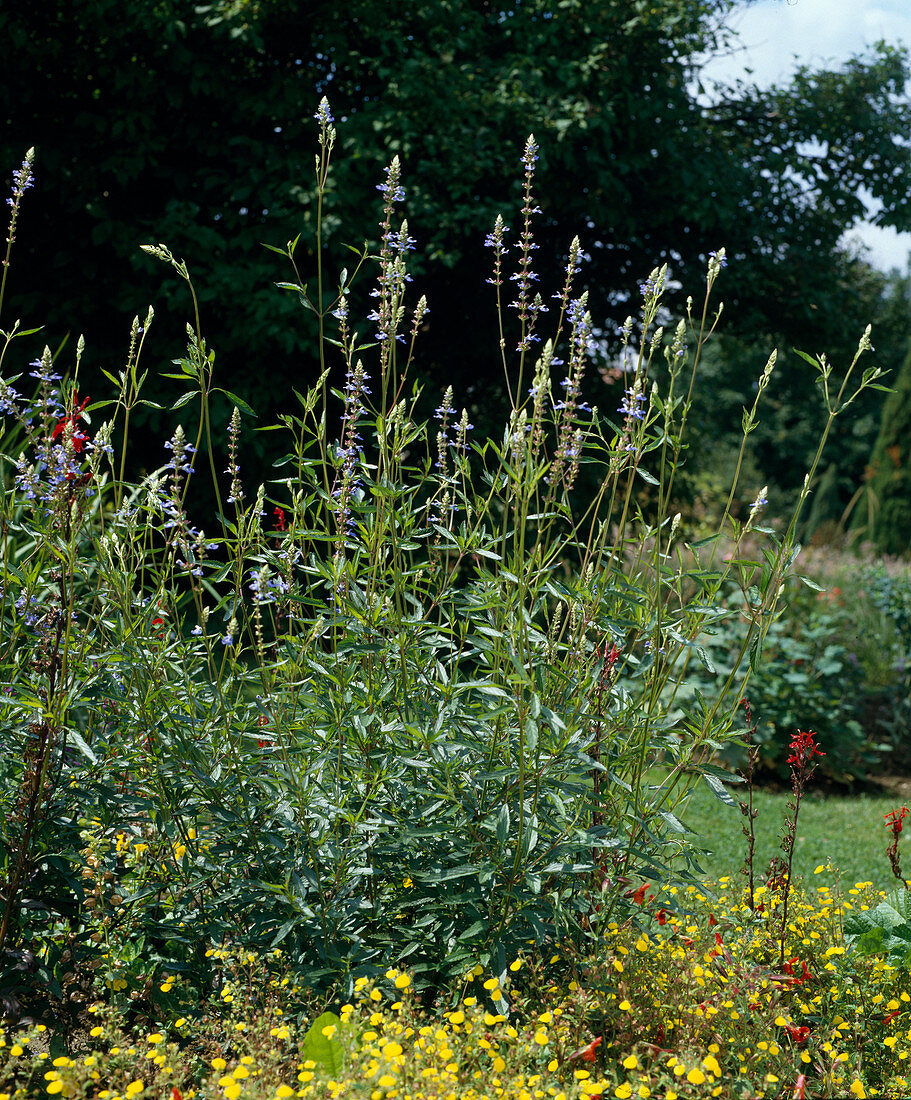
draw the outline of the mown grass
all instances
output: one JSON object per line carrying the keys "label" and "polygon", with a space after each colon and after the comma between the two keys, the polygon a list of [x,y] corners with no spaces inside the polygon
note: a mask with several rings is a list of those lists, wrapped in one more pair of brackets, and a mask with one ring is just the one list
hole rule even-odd
{"label": "mown grass", "polygon": [[[891,889],[896,884],[885,852],[891,838],[885,827],[884,815],[902,802],[893,795],[857,794],[839,795],[808,790],[801,804],[795,848],[795,876],[809,877],[820,864],[829,864],[839,875],[845,887],[859,881],[872,882],[876,889]],[[680,816],[684,823],[700,838],[698,846],[707,851],[701,866],[714,876],[737,875],[745,863],[746,839],[742,831],[747,819],[740,811],[721,802],[703,783],[693,790]],[[790,797],[789,791],[775,792],[760,789],[753,792],[754,807],[759,811],[755,823],[755,846],[754,867],[758,880],[772,856],[779,854],[781,837]],[[735,799],[748,796],[744,786],[728,788]]]}

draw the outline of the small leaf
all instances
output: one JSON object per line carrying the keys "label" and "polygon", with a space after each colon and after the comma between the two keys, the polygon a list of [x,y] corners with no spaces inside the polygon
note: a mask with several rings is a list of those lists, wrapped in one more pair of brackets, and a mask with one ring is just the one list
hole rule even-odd
{"label": "small leaf", "polygon": [[685,826],[680,822],[678,818],[668,811],[659,811],[659,815],[664,819],[673,831],[682,834],[687,831]]}
{"label": "small leaf", "polygon": [[233,403],[244,412],[255,417],[256,415],[250,406],[241,398],[232,392],[224,389],[216,388],[215,392],[222,392]]}
{"label": "small leaf", "polygon": [[718,799],[727,805],[732,807],[736,807],[736,803],[729,793],[727,792],[722,783],[717,777],[707,774],[703,774],[703,779]]}
{"label": "small leaf", "polygon": [[97,764],[97,757],[82,736],[74,730],[70,730],[67,734],[67,739],[73,742],[83,755],[93,764]]}
{"label": "small leaf", "polygon": [[496,832],[498,845],[501,849],[505,847],[508,836],[510,818],[508,805],[504,803],[498,816],[496,828]]}

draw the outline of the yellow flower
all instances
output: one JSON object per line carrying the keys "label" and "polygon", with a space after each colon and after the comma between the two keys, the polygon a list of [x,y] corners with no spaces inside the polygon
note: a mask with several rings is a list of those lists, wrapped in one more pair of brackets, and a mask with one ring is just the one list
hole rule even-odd
{"label": "yellow flower", "polygon": [[854,1080],[850,1086],[850,1091],[852,1095],[859,1098],[859,1100],[865,1100],[867,1095],[863,1085],[860,1080]]}
{"label": "yellow flower", "polygon": [[129,1097],[137,1096],[144,1091],[145,1086],[143,1080],[137,1079],[129,1084],[126,1089],[126,1095]]}
{"label": "yellow flower", "polygon": [[622,1100],[627,1100],[632,1094],[632,1086],[628,1083],[623,1083],[614,1090],[614,1096]]}
{"label": "yellow flower", "polygon": [[623,1067],[629,1070],[637,1068],[638,1064],[638,1058],[634,1055],[630,1055],[622,1061]]}
{"label": "yellow flower", "polygon": [[149,1043],[154,1045],[159,1044],[165,1041],[165,1037],[159,1033],[154,1033],[149,1035],[147,1040]]}
{"label": "yellow flower", "polygon": [[709,1055],[703,1060],[702,1065],[710,1071],[714,1076],[719,1077],[721,1076],[721,1068],[717,1060],[714,1055]]}
{"label": "yellow flower", "polygon": [[692,1084],[698,1085],[704,1083],[706,1079],[705,1074],[703,1074],[701,1070],[697,1068],[692,1068],[686,1075],[688,1081]]}

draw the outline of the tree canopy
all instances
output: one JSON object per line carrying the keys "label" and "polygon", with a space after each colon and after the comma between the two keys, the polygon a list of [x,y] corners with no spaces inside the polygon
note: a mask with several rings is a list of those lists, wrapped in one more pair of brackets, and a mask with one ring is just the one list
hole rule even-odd
{"label": "tree canopy", "polygon": [[860,187],[882,203],[876,222],[911,228],[911,109],[904,94],[909,75],[907,53],[887,45],[830,73],[802,70],[784,87],[699,89],[700,62],[732,41],[724,23],[736,0],[517,0],[508,8],[482,0],[431,0],[405,5],[356,0],[340,5],[323,0],[219,0],[203,7],[184,0],[89,0],[80,6],[53,5],[38,22],[27,8],[7,8],[0,18],[7,45],[2,153],[10,171],[30,145],[38,148],[38,185],[22,215],[10,279],[16,315],[46,325],[49,344],[84,331],[87,367],[114,369],[123,359],[130,318],[153,302],[159,318],[152,348],[163,365],[179,352],[189,307],[184,285],[138,246],[161,240],[188,263],[200,296],[204,327],[217,350],[219,379],[265,413],[314,375],[316,359],[312,318],[273,286],[290,275],[263,243],[281,246],[301,233],[298,263],[305,277],[313,270],[315,109],[325,93],[339,125],[336,167],[326,205],[330,282],[349,255],[342,246],[376,240],[378,215],[375,187],[393,154],[402,159],[409,229],[418,242],[416,281],[431,303],[417,365],[423,378],[454,383],[462,401],[485,402],[501,376],[484,238],[498,212],[512,225],[520,203],[519,159],[526,136],[533,131],[542,152],[536,180],[538,265],[544,298],[556,288],[571,238],[578,232],[587,258],[583,271],[596,324],[608,341],[634,304],[629,294],[653,266],[667,261],[684,294],[701,284],[707,252],[724,245],[731,263],[723,294],[731,332],[744,339],[771,333],[811,351],[854,340],[865,325],[869,296],[856,293],[857,260],[838,246],[840,237],[865,213]]}

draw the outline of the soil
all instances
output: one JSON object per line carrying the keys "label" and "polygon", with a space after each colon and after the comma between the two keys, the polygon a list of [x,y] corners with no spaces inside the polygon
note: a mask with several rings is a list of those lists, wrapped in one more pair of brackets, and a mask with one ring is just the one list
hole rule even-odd
{"label": "soil", "polygon": [[905,775],[883,775],[870,778],[868,782],[873,788],[881,788],[882,793],[891,795],[901,802],[905,802],[911,799],[911,776]]}

